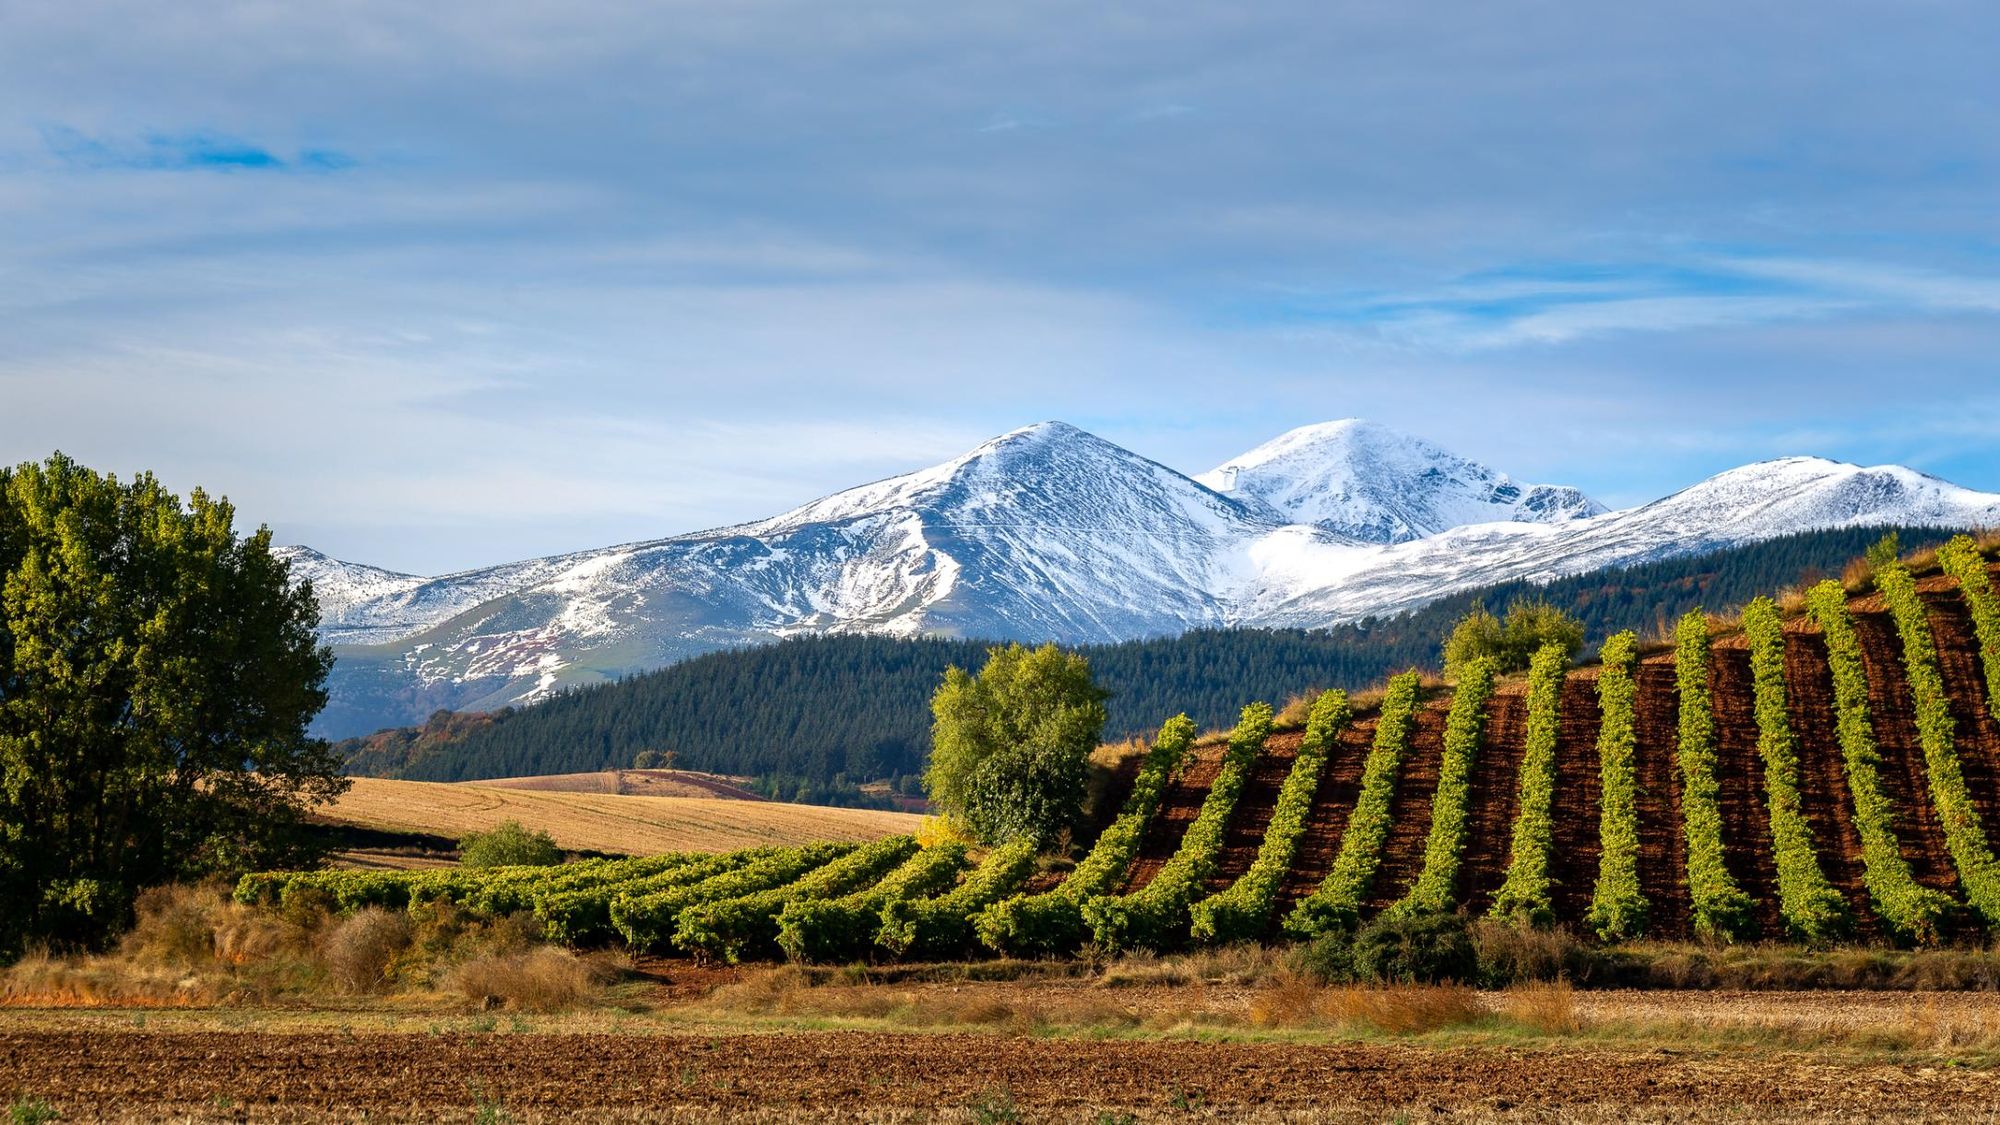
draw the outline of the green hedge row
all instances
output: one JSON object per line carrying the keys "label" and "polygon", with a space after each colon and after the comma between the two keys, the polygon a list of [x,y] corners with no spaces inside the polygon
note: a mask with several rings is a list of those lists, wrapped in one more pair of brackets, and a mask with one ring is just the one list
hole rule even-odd
{"label": "green hedge row", "polygon": [[748,959],[765,959],[778,956],[778,915],[790,903],[835,899],[874,885],[919,849],[914,836],[898,835],[871,842],[785,885],[730,898],[687,907],[677,917],[673,942],[680,949],[699,958],[735,963]]}
{"label": "green hedge row", "polygon": [[1953,538],[1938,551],[1938,559],[1943,571],[1958,581],[1960,592],[1973,622],[1979,646],[1989,714],[2000,723],[2000,599],[1996,599],[1983,552],[1971,537],[1962,535]]}
{"label": "green hedge row", "polygon": [[1767,808],[1773,846],[1781,915],[1795,938],[1818,944],[1835,938],[1850,929],[1853,920],[1842,894],[1827,880],[1818,858],[1810,825],[1801,808],[1799,743],[1789,721],[1785,675],[1785,646],[1782,619],[1773,600],[1760,596],[1744,608],[1742,619],[1749,646],[1759,753],[1763,762]]}
{"label": "green hedge row", "polygon": [[1523,756],[1518,777],[1519,807],[1513,828],[1509,868],[1489,910],[1490,917],[1540,927],[1553,923],[1554,916],[1549,869],[1553,838],[1553,806],[1560,713],[1560,699],[1568,663],[1567,649],[1558,642],[1544,645],[1531,660],[1528,676],[1527,713]]}
{"label": "green hedge row", "polygon": [[1307,941],[1327,933],[1352,930],[1358,924],[1359,912],[1372,888],[1393,816],[1393,799],[1401,764],[1411,742],[1420,678],[1414,670],[1391,677],[1379,711],[1373,743],[1365,764],[1361,790],[1348,820],[1334,864],[1318,888],[1295,906],[1283,925],[1287,936]]}
{"label": "green hedge row", "polygon": [[1191,908],[1191,937],[1196,941],[1211,944],[1261,939],[1269,925],[1280,887],[1289,872],[1330,753],[1340,733],[1350,724],[1353,715],[1345,691],[1325,691],[1313,704],[1297,756],[1277,799],[1273,814],[1252,866],[1227,888],[1197,902]]}
{"label": "green hedge row", "polygon": [[1687,844],[1688,881],[1694,924],[1697,932],[1714,940],[1730,941],[1748,935],[1754,927],[1751,898],[1740,888],[1725,866],[1719,795],[1715,725],[1710,679],[1710,634],[1705,614],[1695,609],[1680,619],[1676,632],[1676,668],[1679,699],[1679,735],[1676,755],[1682,776],[1681,805]]}
{"label": "green hedge row", "polygon": [[1931,795],[1967,900],[1988,926],[2000,925],[2000,872],[1965,780],[1956,748],[1955,728],[1928,619],[1913,577],[1899,562],[1878,567],[1874,578],[1895,619],[1902,642],[1906,676],[1913,693],[1919,737],[1924,752]]}
{"label": "green hedge row", "polygon": [[572,945],[586,945],[608,940],[618,932],[612,918],[612,905],[620,898],[662,893],[685,887],[781,853],[787,849],[769,847],[707,856],[653,874],[561,890],[537,898],[533,908],[550,939]]}
{"label": "green hedge row", "polygon": [[886,905],[892,900],[927,897],[949,886],[965,865],[966,847],[958,842],[940,842],[923,848],[873,886],[835,899],[792,899],[777,916],[777,945],[791,961],[814,963],[848,962],[862,958],[874,943]]}
{"label": "green hedge row", "polygon": [[1271,730],[1274,712],[1267,703],[1253,703],[1243,709],[1238,726],[1231,734],[1222,765],[1193,823],[1188,827],[1176,852],[1148,884],[1131,894],[1094,897],[1083,902],[1083,914],[1099,947],[1112,951],[1139,949],[1163,950],[1184,940],[1191,924],[1190,909],[1214,871],[1222,849],[1228,823],[1255,760]]}
{"label": "green hedge row", "polygon": [[681,911],[694,906],[737,897],[786,884],[855,850],[853,844],[814,844],[793,848],[777,849],[762,857],[689,884],[638,894],[622,894],[610,903],[609,914],[612,926],[634,948],[650,951],[664,951],[672,941]]}
{"label": "green hedge row", "polygon": [[1894,828],[1895,811],[1880,782],[1880,757],[1870,716],[1869,687],[1859,643],[1847,605],[1846,593],[1840,582],[1828,580],[1807,592],[1807,613],[1825,637],[1836,702],[1837,729],[1858,834],[1862,842],[1864,878],[1878,917],[1902,940],[1928,944],[1938,941],[1957,905],[1950,895],[1919,885],[1902,853]]}
{"label": "green hedge row", "polygon": [[914,960],[942,960],[966,957],[974,953],[976,940],[972,919],[985,908],[1015,892],[1034,870],[1037,853],[1035,840],[1024,838],[993,848],[982,861],[955,889],[934,898],[900,898],[885,903],[877,943],[897,956]]}
{"label": "green hedge row", "polygon": [[1445,730],[1438,787],[1432,805],[1432,816],[1421,874],[1404,897],[1390,910],[1398,915],[1452,910],[1457,902],[1457,878],[1469,824],[1472,777],[1478,755],[1487,705],[1493,693],[1496,673],[1492,660],[1474,659],[1461,666]]}
{"label": "green hedge row", "polygon": [[1193,742],[1197,727],[1186,715],[1179,715],[1165,723],[1143,763],[1119,817],[1099,837],[1090,852],[1055,889],[1032,895],[1016,895],[990,905],[975,918],[975,929],[982,944],[998,952],[1015,957],[1059,956],[1074,952],[1090,935],[1082,913],[1082,902],[1114,891],[1138,851],[1145,830],[1162,801],[1171,780]]}
{"label": "green hedge row", "polygon": [[1628,630],[1609,637],[1601,648],[1597,689],[1602,717],[1598,742],[1601,790],[1599,867],[1587,923],[1602,940],[1615,941],[1639,937],[1645,930],[1650,906],[1641,886],[1638,865],[1640,839],[1636,802],[1636,636]]}

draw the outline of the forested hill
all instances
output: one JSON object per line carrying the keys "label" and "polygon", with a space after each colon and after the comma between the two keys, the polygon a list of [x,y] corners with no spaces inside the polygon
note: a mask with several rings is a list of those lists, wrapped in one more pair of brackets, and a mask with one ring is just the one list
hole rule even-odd
{"label": "forested hill", "polygon": [[[919,774],[928,742],[929,697],[947,665],[977,666],[985,643],[959,640],[836,636],[803,638],[697,658],[613,684],[575,690],[534,706],[482,715],[439,714],[423,727],[392,730],[338,744],[351,772],[441,781],[595,770],[629,765],[642,750],[672,750],[680,768],[784,779],[785,795],[834,797],[855,782]],[[1321,631],[1221,630],[1083,649],[1111,697],[1108,736],[1144,733],[1181,710],[1206,727],[1226,727],[1246,700],[1273,701],[1313,688],[1364,686],[1408,665],[1435,666],[1441,640],[1456,620],[1478,603],[1497,610],[1517,596],[1541,596],[1581,618],[1594,640],[1625,627],[1651,632],[1697,605],[1720,610],[1815,575],[1835,575],[1887,529],[1870,528],[1809,532],[1715,553],[1560,579],[1545,586],[1520,581],[1449,597],[1409,614]],[[1941,542],[1947,535],[1933,529],[1900,529],[1906,549]]]}

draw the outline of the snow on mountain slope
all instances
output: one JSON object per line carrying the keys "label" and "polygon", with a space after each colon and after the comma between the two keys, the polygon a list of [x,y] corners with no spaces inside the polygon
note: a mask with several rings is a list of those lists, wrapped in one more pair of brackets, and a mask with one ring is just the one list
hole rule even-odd
{"label": "snow on mountain slope", "polygon": [[1531,487],[1382,428],[1349,422],[1299,430],[1235,461],[1234,491],[1227,495],[1079,429],[1053,421],[1010,432],[942,465],[837,493],[770,519],[711,531],[426,579],[337,561],[303,548],[286,548],[296,573],[312,578],[324,609],[322,632],[339,654],[320,731],[337,736],[420,719],[438,707],[483,709],[533,700],[561,687],[642,671],[705,652],[807,632],[925,633],[1070,642],[1112,641],[1224,625],[1319,627],[1414,607],[1451,592],[1517,578],[1544,578],[1766,539],[1810,528],[1863,524],[2000,525],[2000,496],[1973,492],[1911,470],[1795,458],[1742,467],[1643,507],[1606,514],[1575,490]]}
{"label": "snow on mountain slope", "polygon": [[1397,543],[1434,535],[1455,526],[1502,521],[1552,523],[1601,514],[1605,509],[1575,488],[1524,483],[1414,437],[1365,420],[1347,419],[1294,429],[1196,478],[1211,488],[1284,522],[1311,524],[1345,538],[1364,543]]}

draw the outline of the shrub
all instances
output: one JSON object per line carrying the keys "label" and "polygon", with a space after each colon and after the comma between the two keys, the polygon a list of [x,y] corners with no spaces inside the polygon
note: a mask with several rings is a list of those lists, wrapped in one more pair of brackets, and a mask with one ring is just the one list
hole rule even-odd
{"label": "shrub", "polygon": [[749,957],[777,956],[778,915],[788,903],[837,898],[875,883],[888,871],[918,851],[914,836],[892,836],[867,844],[787,884],[741,896],[689,906],[678,915],[673,941],[677,947],[698,957],[712,957],[734,963]]}
{"label": "shrub", "polygon": [[1894,807],[1880,784],[1880,758],[1869,711],[1869,686],[1857,637],[1847,608],[1845,588],[1831,579],[1814,586],[1807,594],[1807,612],[1825,636],[1836,701],[1837,729],[1858,834],[1861,838],[1865,881],[1878,915],[1900,939],[1922,943],[1936,943],[1957,905],[1950,896],[1917,883],[1901,851],[1894,827]]}
{"label": "shrub", "polygon": [[1287,963],[1292,970],[1322,984],[1342,983],[1354,980],[1353,935],[1342,931],[1333,931],[1295,947]]}
{"label": "shrub", "polygon": [[1977,542],[1969,536],[1959,535],[1938,550],[1938,560],[1944,572],[1957,580],[1961,597],[1972,620],[1979,645],[1988,712],[1996,722],[2000,722],[2000,600],[1996,600],[1984,555]]}
{"label": "shrub", "polygon": [[1636,807],[1636,689],[1633,674],[1636,661],[1636,636],[1628,630],[1608,638],[1600,652],[1601,669],[1597,685],[1602,718],[1598,743],[1601,790],[1599,870],[1587,922],[1602,940],[1615,941],[1639,936],[1645,928],[1649,905],[1641,887],[1638,869],[1639,829]]}
{"label": "shrub", "polygon": [[379,990],[391,981],[390,970],[398,955],[409,946],[411,939],[410,925],[406,915],[370,906],[336,922],[322,937],[321,957],[332,980],[346,991],[359,993]]}
{"label": "shrub", "polygon": [[1415,912],[1381,916],[1356,932],[1352,944],[1353,973],[1360,980],[1383,983],[1420,984],[1451,982],[1469,983],[1478,979],[1478,956],[1467,921],[1457,913]]}
{"label": "shrub", "polygon": [[603,976],[595,967],[569,951],[546,945],[521,953],[486,955],[456,965],[446,976],[447,987],[483,1008],[502,1007],[512,1010],[547,1012],[574,1006],[595,993]]}
{"label": "shrub", "polygon": [[1193,742],[1197,727],[1186,715],[1179,715],[1165,723],[1142,765],[1120,816],[1101,834],[1089,853],[1054,890],[1034,895],[1019,895],[991,904],[975,918],[975,929],[983,945],[1011,956],[1053,956],[1072,952],[1087,939],[1089,928],[1082,915],[1082,901],[1112,892],[1136,855],[1146,827],[1160,805],[1170,781]]}
{"label": "shrub", "polygon": [[1569,655],[1560,643],[1550,643],[1537,652],[1530,665],[1524,752],[1519,773],[1519,808],[1513,828],[1511,858],[1503,884],[1495,895],[1490,912],[1493,917],[1540,927],[1553,923],[1549,869],[1553,835],[1552,807],[1556,777],[1556,754],[1561,694]]}
{"label": "shrub", "polygon": [[1256,857],[1249,869],[1226,889],[1193,904],[1191,911],[1191,937],[1203,943],[1222,943],[1253,940],[1264,936],[1281,884],[1288,873],[1320,783],[1329,752],[1340,733],[1351,723],[1352,712],[1344,692],[1330,691],[1323,694],[1311,709],[1299,752],[1279,794]]}
{"label": "shrub", "polygon": [[1468,826],[1472,774],[1478,753],[1485,710],[1494,688],[1495,674],[1493,661],[1481,657],[1461,667],[1445,731],[1439,781],[1432,805],[1432,816],[1421,874],[1406,894],[1391,910],[1400,913],[1424,913],[1450,910],[1456,905],[1457,877]]}
{"label": "shrub", "polygon": [[1773,841],[1781,913],[1794,935],[1808,942],[1825,942],[1845,931],[1852,922],[1845,902],[1824,875],[1814,845],[1811,828],[1802,811],[1799,784],[1800,769],[1798,743],[1789,723],[1784,675],[1784,645],[1782,621],[1773,601],[1761,596],[1744,607],[1743,624],[1749,641],[1760,755],[1764,764],[1766,800]]}
{"label": "shrub", "polygon": [[788,901],[778,916],[777,944],[789,960],[804,962],[844,962],[858,959],[867,952],[880,926],[882,911],[891,900],[926,897],[949,885],[964,865],[966,848],[959,842],[942,842],[924,847],[873,887],[838,898]]}
{"label": "shrub", "polygon": [[1714,713],[1710,685],[1710,638],[1707,617],[1697,608],[1681,618],[1676,631],[1676,669],[1679,698],[1679,737],[1676,755],[1682,775],[1682,811],[1687,844],[1688,884],[1696,932],[1715,940],[1730,941],[1747,935],[1752,929],[1751,901],[1726,868],[1721,827]]}
{"label": "shrub", "polygon": [[1905,673],[1914,697],[1917,729],[1925,757],[1930,793],[1969,904],[1989,926],[2000,925],[2000,873],[1962,772],[1955,741],[1955,727],[1924,605],[1908,570],[1897,562],[1877,568],[1876,584],[1890,607],[1902,642]]}
{"label": "shrub", "polygon": [[891,952],[906,959],[935,960],[966,956],[975,944],[972,916],[1013,892],[1033,869],[1037,854],[1033,839],[1021,838],[991,850],[977,868],[954,889],[942,895],[928,899],[894,898],[884,905],[876,942]]}
{"label": "shrub", "polygon": [[611,924],[635,949],[663,950],[673,937],[680,913],[689,907],[732,898],[783,885],[854,850],[852,844],[814,844],[801,847],[777,849],[748,863],[734,864],[700,881],[644,893],[623,892],[611,901],[609,911]]}
{"label": "shrub", "polygon": [[467,834],[459,843],[461,866],[474,869],[507,866],[550,866],[562,862],[562,854],[551,835],[545,831],[530,831],[517,821],[507,820],[488,832]]}
{"label": "shrub", "polygon": [[1221,768],[1192,824],[1188,827],[1175,853],[1148,884],[1131,894],[1093,898],[1083,903],[1083,914],[1099,944],[1109,950],[1160,949],[1184,939],[1190,922],[1190,908],[1214,870],[1225,838],[1228,821],[1245,784],[1251,766],[1270,732],[1274,715],[1268,704],[1254,703],[1243,709],[1238,726],[1231,734]]}
{"label": "shrub", "polygon": [[1420,678],[1414,670],[1392,677],[1380,707],[1374,739],[1364,766],[1362,787],[1347,823],[1333,867],[1314,893],[1298,903],[1283,924],[1288,936],[1308,941],[1335,930],[1353,930],[1361,907],[1372,887],[1391,822],[1394,794],[1401,763],[1410,743]]}
{"label": "shrub", "polygon": [[1545,600],[1521,598],[1509,604],[1504,620],[1478,607],[1457,623],[1443,648],[1443,663],[1447,679],[1456,680],[1474,660],[1490,660],[1499,674],[1525,670],[1536,653],[1550,644],[1561,646],[1567,661],[1581,649],[1585,632],[1580,622]]}

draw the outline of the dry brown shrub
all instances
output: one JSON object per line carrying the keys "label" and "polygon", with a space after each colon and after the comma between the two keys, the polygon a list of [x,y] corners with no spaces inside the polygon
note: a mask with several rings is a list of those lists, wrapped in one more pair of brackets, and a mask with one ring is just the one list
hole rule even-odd
{"label": "dry brown shrub", "polygon": [[1488,1016],[1473,988],[1460,985],[1394,985],[1367,987],[1349,985],[1326,989],[1315,1006],[1317,1014],[1330,1022],[1398,1035],[1421,1034],[1476,1023]]}
{"label": "dry brown shrub", "polygon": [[1850,594],[1857,594],[1865,592],[1872,588],[1874,576],[1872,567],[1865,558],[1856,558],[1848,562],[1842,570],[1841,581],[1844,589]]}
{"label": "dry brown shrub", "polygon": [[335,923],[321,935],[320,956],[332,981],[343,990],[358,993],[377,991],[389,984],[392,976],[390,970],[398,955],[410,946],[411,930],[407,915],[369,906]]}
{"label": "dry brown shrub", "polygon": [[1806,590],[1796,585],[1786,587],[1778,591],[1774,598],[1776,605],[1784,616],[1791,617],[1803,614],[1806,606]]}
{"label": "dry brown shrub", "polygon": [[1548,1035],[1569,1035],[1582,1031],[1583,1021],[1576,1007],[1573,987],[1564,980],[1551,983],[1534,983],[1514,986],[1502,993],[1499,1002],[1500,1013],[1510,1021]]}
{"label": "dry brown shrub", "polygon": [[140,966],[119,958],[57,958],[42,949],[32,949],[0,976],[0,1005],[28,1007],[177,1007],[215,1003],[223,995],[218,981],[158,967]]}
{"label": "dry brown shrub", "polygon": [[1099,987],[1114,988],[1146,985],[1253,984],[1268,979],[1280,971],[1287,951],[1254,943],[1242,943],[1171,956],[1163,956],[1144,952],[1127,955],[1105,966],[1098,980]]}
{"label": "dry brown shrub", "polygon": [[207,965],[215,960],[214,937],[218,922],[229,904],[214,887],[175,885],[152,887],[140,893],[135,904],[135,925],[121,943],[123,950],[136,961],[191,969]]}
{"label": "dry brown shrub", "polygon": [[1542,930],[1491,920],[1481,920],[1472,926],[1472,935],[1481,968],[1491,978],[1499,982],[1551,981],[1585,976],[1590,949],[1564,927]]}
{"label": "dry brown shrub", "polygon": [[524,953],[481,957],[456,966],[448,974],[449,987],[482,1007],[547,1012],[574,1006],[596,993],[606,976],[602,968],[563,949],[545,945]]}
{"label": "dry brown shrub", "polygon": [[1317,690],[1291,695],[1274,717],[1274,726],[1279,729],[1303,728],[1309,718],[1312,707],[1321,693]]}

